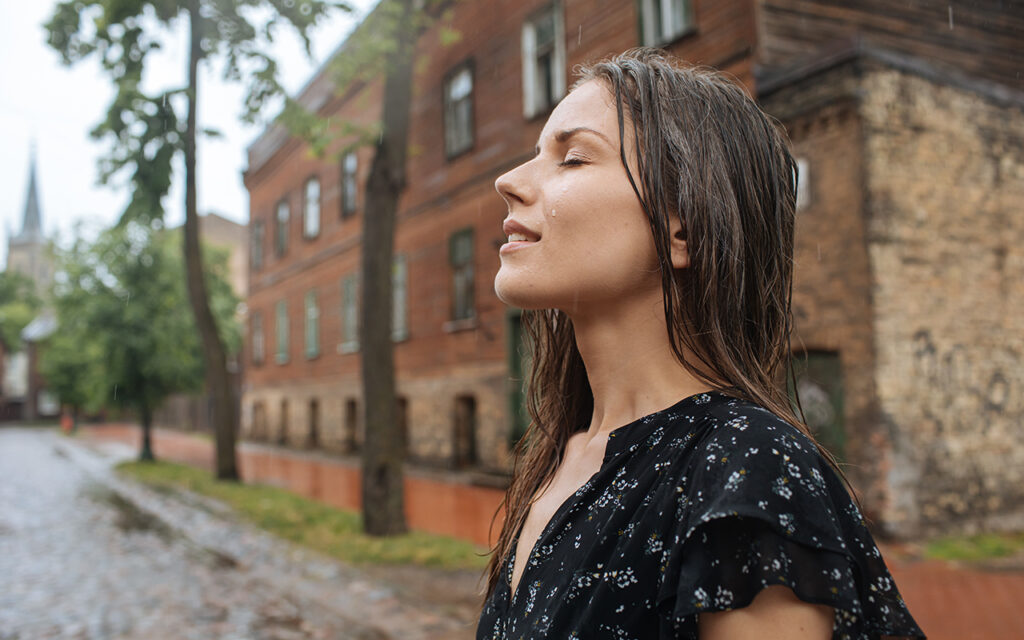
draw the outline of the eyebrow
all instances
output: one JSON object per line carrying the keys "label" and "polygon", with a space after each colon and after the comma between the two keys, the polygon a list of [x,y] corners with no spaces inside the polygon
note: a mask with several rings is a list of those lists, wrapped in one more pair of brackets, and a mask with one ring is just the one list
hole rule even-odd
{"label": "eyebrow", "polygon": [[[615,146],[607,136],[597,130],[587,127],[582,126],[573,128],[562,130],[555,133],[554,138],[557,143],[564,143],[578,134],[583,133],[589,133],[597,136],[601,138],[610,146],[614,148]],[[539,155],[540,151],[539,144],[535,148],[535,154]]]}

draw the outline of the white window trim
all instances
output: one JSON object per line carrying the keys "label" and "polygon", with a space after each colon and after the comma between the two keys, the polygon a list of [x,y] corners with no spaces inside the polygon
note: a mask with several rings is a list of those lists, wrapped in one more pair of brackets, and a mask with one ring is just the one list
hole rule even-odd
{"label": "white window trim", "polygon": [[[308,291],[304,301],[304,312],[305,354],[307,359],[317,357],[320,352],[319,319],[319,305],[315,291]],[[311,343],[311,337],[315,334],[316,337],[315,344]]]}
{"label": "white window trim", "polygon": [[[359,163],[358,154],[354,151],[349,151],[342,156],[342,179],[341,190],[342,210],[341,214],[343,218],[352,216],[356,214],[358,206],[358,177]],[[353,188],[350,199],[347,191],[349,179],[351,180]],[[349,170],[349,160],[351,157],[351,173]]]}
{"label": "white window trim", "polygon": [[[538,105],[540,97],[536,94],[536,35],[534,25],[536,17],[546,12],[547,8],[528,19],[523,23],[521,46],[523,76],[524,115],[528,120],[547,110],[551,105]],[[563,13],[561,0],[555,0],[549,7],[553,14],[555,46],[553,60],[554,103],[564,97],[566,88],[566,52]]]}
{"label": "white window trim", "polygon": [[[303,187],[303,234],[305,238],[314,238],[319,235],[320,227],[320,213],[321,189],[319,180],[315,175],[306,181]],[[310,198],[310,185],[316,183],[316,198]]]}
{"label": "white window trim", "polygon": [[[359,274],[353,274],[342,279],[342,337],[343,341],[337,346],[337,352],[344,354],[359,352],[359,279]],[[349,297],[348,290],[351,285],[351,297],[353,301],[354,311],[350,312],[346,304]],[[354,332],[350,327],[351,323],[355,325]],[[349,337],[349,332],[355,333],[353,337]]]}
{"label": "white window trim", "polygon": [[[284,301],[279,301],[275,307],[275,336],[276,340],[275,349],[275,359],[278,364],[284,364],[289,361],[290,333],[287,310],[287,303]],[[283,308],[284,314],[280,313]]]}
{"label": "white window trim", "polygon": [[[672,5],[675,0],[640,0],[640,11],[642,31],[641,40],[645,46],[661,46],[677,39],[693,29],[695,24],[694,17],[694,9],[692,0],[683,0],[685,6],[685,15],[683,23],[672,29]],[[655,11],[660,15],[658,22],[661,26],[661,33],[653,33]]]}
{"label": "white window trim", "polygon": [[796,158],[796,165],[797,172],[796,181],[796,196],[795,209],[798,211],[805,209],[810,205],[811,201],[809,174],[809,164],[807,158]]}

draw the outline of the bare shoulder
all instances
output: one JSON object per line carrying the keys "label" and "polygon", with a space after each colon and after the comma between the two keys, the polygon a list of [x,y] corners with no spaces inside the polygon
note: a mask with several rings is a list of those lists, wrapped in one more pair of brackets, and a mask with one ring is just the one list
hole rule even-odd
{"label": "bare shoulder", "polygon": [[834,612],[832,607],[804,602],[797,597],[790,588],[779,585],[765,587],[747,607],[727,611],[700,614],[698,618],[699,636],[701,640],[742,640],[746,639],[757,640],[794,639],[827,640],[832,637]]}

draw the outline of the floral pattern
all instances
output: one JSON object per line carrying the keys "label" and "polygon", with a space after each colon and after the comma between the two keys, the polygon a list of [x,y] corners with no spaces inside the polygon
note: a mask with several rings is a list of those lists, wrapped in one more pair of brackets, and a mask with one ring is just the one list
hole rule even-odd
{"label": "floral pattern", "polygon": [[698,614],[744,607],[767,585],[786,585],[801,599],[835,608],[833,640],[880,638],[925,638],[905,605],[859,512],[838,476],[806,435],[763,408],[718,391],[693,396],[611,432],[600,470],[557,509],[533,548],[514,595],[510,588],[516,546],[503,563],[502,578],[484,606],[477,628],[477,640],[510,640],[551,638],[697,638]]}

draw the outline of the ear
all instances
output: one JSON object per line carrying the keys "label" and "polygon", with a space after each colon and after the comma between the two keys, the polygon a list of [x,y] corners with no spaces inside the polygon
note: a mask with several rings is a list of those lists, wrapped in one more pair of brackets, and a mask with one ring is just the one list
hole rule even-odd
{"label": "ear", "polygon": [[690,261],[686,230],[681,221],[678,217],[673,216],[670,222],[670,249],[673,268],[678,269],[684,269],[689,267]]}

